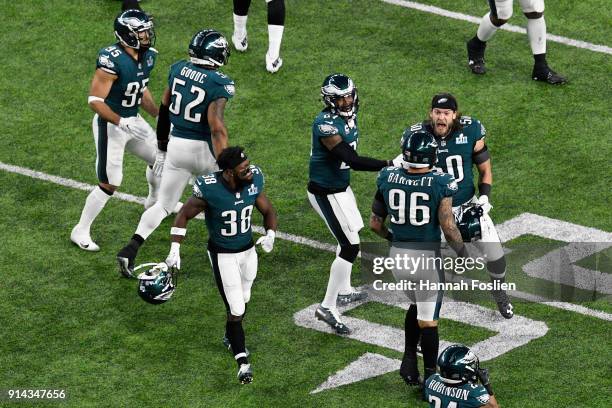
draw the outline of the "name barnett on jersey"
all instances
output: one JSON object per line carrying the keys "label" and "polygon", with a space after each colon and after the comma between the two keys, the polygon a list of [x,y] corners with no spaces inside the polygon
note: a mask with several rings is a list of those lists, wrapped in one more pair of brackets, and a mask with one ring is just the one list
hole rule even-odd
{"label": "name barnett on jersey", "polygon": [[416,186],[426,186],[431,187],[433,182],[434,177],[430,175],[421,177],[417,179],[413,179],[405,177],[397,173],[390,173],[387,178],[387,182],[392,183],[407,185]]}

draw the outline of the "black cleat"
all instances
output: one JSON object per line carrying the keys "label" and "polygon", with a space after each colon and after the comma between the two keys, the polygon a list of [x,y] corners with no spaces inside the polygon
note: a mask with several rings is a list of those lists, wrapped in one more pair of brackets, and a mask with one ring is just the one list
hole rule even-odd
{"label": "black cleat", "polygon": [[420,378],[418,369],[416,352],[405,351],[403,356],[402,361],[399,372],[400,375],[404,381],[408,386],[420,386],[423,382],[422,378]]}
{"label": "black cleat", "polygon": [[[223,344],[228,350],[233,355],[232,347],[229,338],[225,334],[223,338],[222,340]],[[245,352],[247,359],[250,355],[250,354],[249,350],[245,347]]]}
{"label": "black cleat", "polygon": [[126,246],[119,251],[117,255],[117,259],[119,267],[119,274],[127,278],[134,278],[134,267],[136,255],[132,247]]}
{"label": "black cleat", "polygon": [[350,334],[350,329],[343,323],[339,320],[339,316],[331,310],[320,305],[315,312],[315,317],[319,320],[321,320],[328,324],[338,334]]}
{"label": "black cleat", "polygon": [[336,305],[343,306],[366,299],[368,297],[368,293],[365,291],[359,291],[355,290],[348,294],[338,294]]}
{"label": "black cleat", "polygon": [[253,382],[253,373],[250,364],[241,364],[237,375],[240,384],[248,384]]}
{"label": "black cleat", "polygon": [[473,39],[467,42],[468,66],[473,73],[479,75],[485,74],[486,71],[484,57],[484,52],[485,48],[475,43]]}
{"label": "black cleat", "polygon": [[511,303],[507,294],[504,290],[493,290],[491,292],[494,299],[498,307],[500,314],[506,319],[510,319],[514,316],[513,307]]}
{"label": "black cleat", "polygon": [[567,79],[561,75],[556,73],[547,66],[543,68],[537,68],[534,66],[532,73],[532,79],[538,81],[545,82],[549,84],[556,85],[561,85],[567,83]]}

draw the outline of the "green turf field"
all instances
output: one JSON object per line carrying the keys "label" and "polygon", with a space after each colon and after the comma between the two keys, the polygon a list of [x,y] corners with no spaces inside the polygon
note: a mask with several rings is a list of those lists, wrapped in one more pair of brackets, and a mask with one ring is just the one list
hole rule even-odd
{"label": "green turf field", "polygon": [[[259,269],[244,327],[256,379],[249,387],[237,384],[234,358],[221,345],[225,315],[205,251],[207,236],[203,222],[193,221],[182,249],[183,274],[173,300],[156,308],[145,303],[136,295],[136,282],[117,277],[114,254],[131,238],[143,207],[113,198],[93,225],[92,237],[103,249],[97,253],[80,252],[68,239],[88,193],[0,169],[0,268],[4,295],[0,299],[0,389],[65,388],[68,403],[38,402],[35,406],[114,407],[226,407],[231,406],[370,407],[425,406],[394,372],[311,394],[319,385],[367,352],[400,360],[399,351],[306,328],[295,323],[294,314],[322,300],[333,254],[279,238],[271,255],[260,252]],[[313,212],[306,196],[311,123],[322,107],[318,90],[324,77],[334,71],[351,75],[360,91],[360,154],[389,159],[399,154],[398,142],[404,128],[425,117],[432,94],[445,90],[457,95],[461,112],[479,118],[487,128],[495,180],[492,194],[493,218],[499,224],[527,212],[604,232],[612,231],[610,112],[612,60],[610,54],[548,42],[548,60],[552,67],[569,78],[568,86],[553,87],[530,80],[532,59],[526,35],[499,31],[487,49],[488,74],[477,78],[466,68],[465,41],[474,35],[477,25],[373,0],[286,0],[287,16],[282,51],[284,67],[272,76],[263,68],[267,42],[265,2],[253,0],[249,17],[249,51],[243,55],[233,50],[224,72],[236,81],[236,96],[228,105],[225,117],[231,144],[241,144],[266,174],[266,191],[279,213],[279,230],[327,243],[334,243],[322,220]],[[118,1],[2,1],[0,31],[3,58],[0,67],[0,162],[95,185],[95,155],[87,97],[98,49],[113,43],[112,23],[121,6]],[[516,302],[516,314],[547,325],[547,334],[482,364],[490,369],[494,388],[502,407],[610,407],[611,321],[541,304]],[[212,27],[231,37],[232,17],[231,1],[145,0],[142,7],[154,15],[159,55],[149,86],[158,102],[172,62],[185,57],[189,39],[199,28]],[[582,1],[547,2],[546,21],[550,33],[611,47],[610,9],[603,0]],[[440,338],[471,345],[489,338],[494,331],[441,317]],[[404,314],[398,309],[372,301],[348,312],[349,316],[401,329]],[[144,163],[126,154],[121,191],[142,197],[147,194]],[[170,216],[142,247],[138,262],[163,261],[169,248]],[[375,173],[352,173],[352,187],[366,222],[375,186]],[[478,17],[488,10],[485,0],[427,0],[428,4]],[[583,262],[609,269],[609,252]],[[609,301],[601,298],[584,306],[612,313]],[[511,24],[526,26],[517,4]],[[366,228],[360,233],[363,241],[377,240]],[[20,406],[1,397],[0,406]],[[479,302],[493,313],[493,302]]]}

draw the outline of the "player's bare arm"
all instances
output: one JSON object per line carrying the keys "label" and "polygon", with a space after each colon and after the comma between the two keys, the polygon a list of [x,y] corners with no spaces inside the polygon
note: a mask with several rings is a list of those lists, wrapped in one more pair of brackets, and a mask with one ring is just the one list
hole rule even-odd
{"label": "player's bare arm", "polygon": [[369,224],[371,230],[381,237],[387,239],[389,231],[385,224],[385,218],[387,217],[382,217],[374,213],[371,213]]}
{"label": "player's bare arm", "polygon": [[118,78],[118,76],[107,72],[101,69],[97,69],[92,80],[89,95],[89,107],[103,119],[116,125],[118,125],[121,118],[117,113],[113,112],[111,108],[104,102],[110,91],[114,81]]}
{"label": "player's bare arm", "polygon": [[148,88],[144,90],[141,105],[142,108],[153,117],[157,117],[159,114],[159,109],[156,105],[153,97],[152,94]]}
{"label": "player's bare arm", "polygon": [[215,158],[228,146],[228,134],[227,129],[224,123],[224,111],[227,100],[224,98],[220,98],[210,103],[207,113],[208,122],[210,127],[212,139],[212,142]]}
{"label": "player's bare arm", "polygon": [[264,218],[264,226],[266,230],[271,230],[276,231],[278,224],[277,214],[271,202],[265,193],[261,192],[258,196],[255,202],[255,205]]}
{"label": "player's bare arm", "polygon": [[452,197],[444,197],[442,200],[438,209],[438,217],[441,228],[449,245],[459,254],[465,251],[462,237],[457,227],[452,209]]}
{"label": "player's bare arm", "polygon": [[[201,212],[206,209],[206,201],[196,197],[191,196],[187,201],[181,208],[177,215],[173,224],[173,228],[186,229],[188,222],[195,217]],[[173,242],[181,243],[184,238],[184,234],[171,234],[172,243]]]}

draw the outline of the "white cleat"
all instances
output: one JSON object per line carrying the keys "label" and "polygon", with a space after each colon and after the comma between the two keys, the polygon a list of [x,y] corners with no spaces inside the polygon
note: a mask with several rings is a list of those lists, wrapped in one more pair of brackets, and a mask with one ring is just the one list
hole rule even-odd
{"label": "white cleat", "polygon": [[241,39],[239,38],[234,34],[233,34],[231,39],[235,49],[240,52],[244,52],[247,50],[248,46],[248,39],[246,35]]}
{"label": "white cleat", "polygon": [[279,71],[283,63],[283,61],[280,57],[280,56],[275,59],[270,58],[268,54],[266,54],[266,67],[267,71],[271,73],[275,73]]}
{"label": "white cleat", "polygon": [[75,244],[80,248],[86,251],[95,252],[100,250],[99,246],[94,242],[92,240],[89,233],[84,232],[77,224],[73,229],[70,236],[71,241]]}

